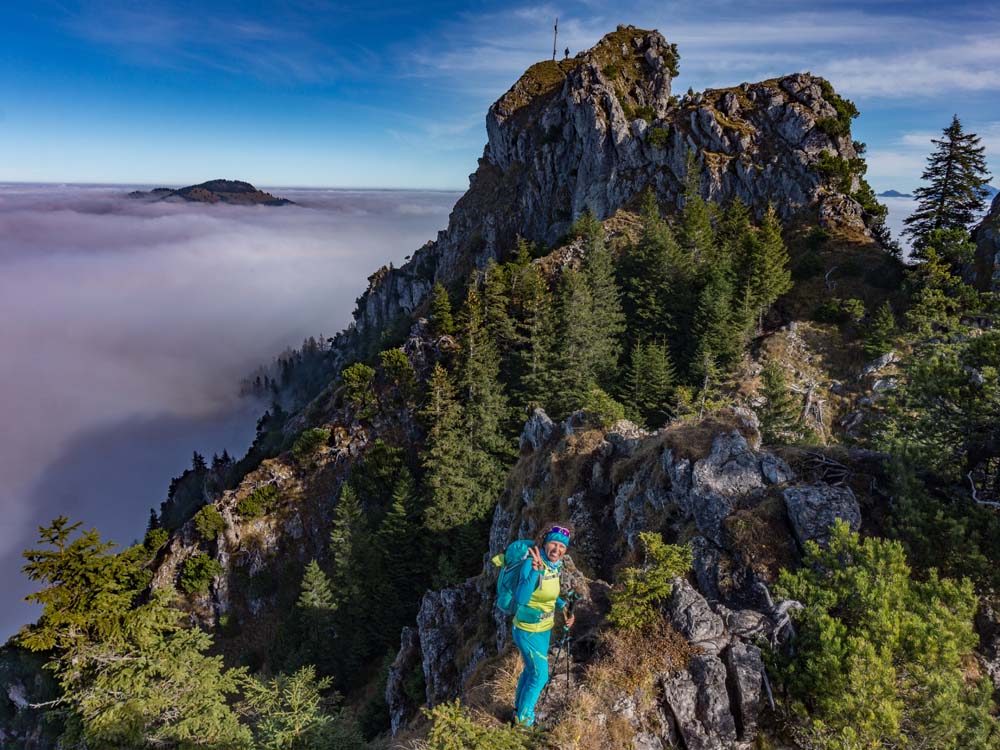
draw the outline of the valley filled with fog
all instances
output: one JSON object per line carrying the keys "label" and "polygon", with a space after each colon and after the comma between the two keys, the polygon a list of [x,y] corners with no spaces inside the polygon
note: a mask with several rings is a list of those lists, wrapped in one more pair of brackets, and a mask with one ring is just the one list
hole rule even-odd
{"label": "valley filled with fog", "polygon": [[[243,454],[253,437],[256,420],[267,405],[239,396],[240,379],[308,336],[331,336],[345,327],[370,274],[384,263],[398,264],[445,226],[458,193],[448,192],[264,188],[298,205],[280,207],[189,204],[138,201],[126,197],[130,187],[5,184],[0,186],[0,373],[4,423],[0,445],[0,514],[0,558],[8,571],[21,569],[21,551],[35,541],[37,526],[60,514],[98,528],[104,537],[125,545],[142,537],[149,511],[164,499],[170,478],[190,466],[192,452]],[[21,599],[31,588],[22,575],[9,575],[0,588],[6,606],[0,623],[0,638],[5,638],[35,615]]]}

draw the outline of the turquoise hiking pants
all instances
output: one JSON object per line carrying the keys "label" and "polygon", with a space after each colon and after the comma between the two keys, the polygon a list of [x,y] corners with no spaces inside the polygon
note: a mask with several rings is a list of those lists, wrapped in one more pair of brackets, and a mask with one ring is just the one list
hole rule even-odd
{"label": "turquoise hiking pants", "polygon": [[551,630],[542,632],[529,632],[513,626],[513,641],[520,652],[524,662],[524,668],[518,681],[515,699],[515,715],[518,722],[530,726],[534,724],[535,718],[534,711],[535,705],[549,677],[548,654]]}

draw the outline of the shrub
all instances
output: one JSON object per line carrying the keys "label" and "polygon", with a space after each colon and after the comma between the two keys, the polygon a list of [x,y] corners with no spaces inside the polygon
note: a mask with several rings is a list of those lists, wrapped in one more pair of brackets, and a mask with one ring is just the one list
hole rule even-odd
{"label": "shrub", "polygon": [[340,375],[346,387],[346,399],[358,410],[358,416],[362,418],[369,417],[375,402],[374,390],[375,370],[366,364],[356,362],[345,368]]}
{"label": "shrub", "polygon": [[620,72],[620,67],[615,63],[609,63],[602,67],[602,72],[605,76],[609,78],[613,78],[617,76]]}
{"label": "shrub", "polygon": [[243,498],[237,503],[236,510],[243,517],[247,519],[256,518],[272,511],[278,498],[278,492],[276,486],[271,484],[256,488],[250,495]]}
{"label": "shrub", "polygon": [[322,445],[326,444],[330,437],[330,430],[321,428],[311,428],[303,431],[298,437],[292,447],[292,453],[297,460],[302,461],[311,458],[318,450]]}
{"label": "shrub", "polygon": [[792,710],[799,718],[800,745],[823,750],[850,747],[905,747],[916,737],[925,748],[987,748],[998,727],[990,712],[990,689],[987,678],[967,676],[967,667],[978,639],[972,624],[977,602],[970,582],[941,579],[935,569],[929,570],[925,582],[912,579],[901,543],[877,538],[862,539],[841,519],[832,528],[828,549],[807,541],[804,564],[797,572],[782,571],[776,590],[780,596],[800,601],[805,607],[794,614],[798,630],[794,656],[769,656],[793,701]]}
{"label": "shrub", "polygon": [[670,131],[669,127],[653,127],[648,130],[646,136],[647,143],[656,148],[664,149],[668,146],[670,139]]}
{"label": "shrub", "polygon": [[169,532],[163,528],[154,528],[146,532],[143,544],[149,552],[155,552],[166,543],[169,537]]}
{"label": "shrub", "polygon": [[427,750],[533,750],[543,746],[538,731],[523,727],[501,726],[487,726],[476,721],[457,699],[453,702],[440,704],[431,709],[421,709],[432,723],[427,739]]}
{"label": "shrub", "polygon": [[207,593],[212,578],[221,574],[223,569],[220,563],[210,556],[204,553],[199,553],[184,561],[179,581],[180,589],[189,594],[202,594]]}
{"label": "shrub", "polygon": [[636,108],[632,111],[633,117],[645,120],[648,123],[652,123],[655,119],[656,114],[654,108],[648,105],[644,105]]}
{"label": "shrub", "polygon": [[865,316],[865,308],[862,300],[854,298],[847,299],[833,298],[822,303],[813,313],[813,320],[823,323],[840,324],[849,322],[859,323]]}
{"label": "shrub", "polygon": [[393,348],[380,353],[380,361],[387,379],[398,388],[404,397],[410,394],[414,386],[416,376],[412,365],[402,350]]}
{"label": "shrub", "polygon": [[820,86],[825,98],[834,108],[837,114],[833,117],[821,118],[817,121],[816,126],[831,137],[838,137],[847,135],[850,131],[851,121],[858,116],[859,112],[853,102],[838,95],[828,81],[820,79]]}
{"label": "shrub", "polygon": [[625,407],[600,388],[595,386],[588,392],[583,401],[582,408],[595,416],[602,426],[608,426],[620,420],[625,418]]}
{"label": "shrub", "polygon": [[626,630],[635,630],[654,626],[661,617],[660,606],[672,593],[671,579],[684,575],[690,568],[693,559],[691,547],[665,544],[660,534],[652,532],[642,532],[639,536],[645,555],[645,566],[626,568],[612,592],[612,605],[608,620],[612,626]]}
{"label": "shrub", "polygon": [[214,541],[225,528],[225,521],[214,505],[209,504],[200,509],[195,515],[193,520],[200,536],[207,541]]}

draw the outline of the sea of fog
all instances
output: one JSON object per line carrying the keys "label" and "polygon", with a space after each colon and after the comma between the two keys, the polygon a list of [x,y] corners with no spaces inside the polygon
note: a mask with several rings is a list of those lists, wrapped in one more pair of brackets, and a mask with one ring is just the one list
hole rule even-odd
{"label": "sea of fog", "polygon": [[99,529],[103,537],[125,545],[143,536],[149,511],[164,499],[170,479],[190,465],[192,452],[244,454],[264,405],[238,396],[240,379],[308,336],[330,336],[345,327],[370,272],[391,261],[397,265],[444,227],[459,192],[269,189],[299,205],[276,207],[151,203],[126,198],[129,187],[0,184],[0,387],[3,427],[0,431],[0,571],[0,642],[36,614],[22,599],[32,586],[21,573],[21,551],[35,543],[38,526],[61,514]]}

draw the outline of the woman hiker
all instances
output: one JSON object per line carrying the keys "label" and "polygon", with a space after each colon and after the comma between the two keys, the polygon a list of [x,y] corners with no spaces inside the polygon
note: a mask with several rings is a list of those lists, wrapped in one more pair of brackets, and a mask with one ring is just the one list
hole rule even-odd
{"label": "woman hiker", "polygon": [[[570,528],[553,525],[545,535],[541,548],[532,546],[520,569],[514,599],[518,606],[513,621],[513,640],[522,655],[524,666],[516,689],[514,723],[532,726],[535,720],[534,711],[535,705],[548,679],[548,655],[551,631],[554,625],[554,609],[563,610],[567,603],[560,596],[560,568],[570,540]],[[573,625],[574,615],[570,614],[565,621],[567,628]]]}

